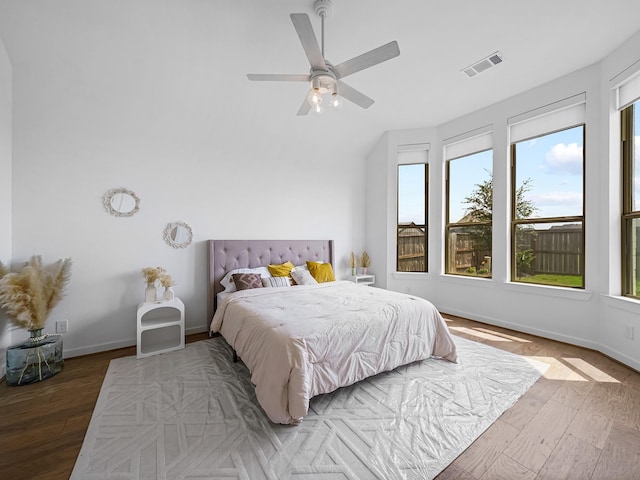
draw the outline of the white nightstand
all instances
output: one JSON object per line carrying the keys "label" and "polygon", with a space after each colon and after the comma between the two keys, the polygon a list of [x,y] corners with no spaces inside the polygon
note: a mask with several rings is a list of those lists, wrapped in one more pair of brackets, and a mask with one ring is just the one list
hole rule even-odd
{"label": "white nightstand", "polygon": [[358,275],[346,277],[348,280],[359,285],[373,285],[375,282],[375,275],[366,274],[356,274]]}
{"label": "white nightstand", "polygon": [[137,358],[141,358],[184,348],[185,342],[185,310],[183,302],[176,297],[174,300],[159,302],[139,303],[137,310]]}

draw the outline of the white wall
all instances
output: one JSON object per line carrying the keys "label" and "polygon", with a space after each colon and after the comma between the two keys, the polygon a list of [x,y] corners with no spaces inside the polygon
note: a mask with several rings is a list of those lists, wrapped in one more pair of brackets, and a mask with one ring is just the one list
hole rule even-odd
{"label": "white wall", "polygon": [[[12,84],[12,67],[3,42],[0,37],[0,226],[0,261],[9,266],[11,262],[12,214]],[[0,310],[0,359],[4,359],[6,348],[10,342],[9,321]],[[0,378],[4,375],[6,366],[4,361],[0,360]]]}
{"label": "white wall", "polygon": [[[65,357],[135,344],[136,304],[144,299],[144,282],[139,270],[147,266],[164,266],[176,281],[175,292],[185,302],[187,333],[206,330],[206,239],[335,239],[337,276],[348,275],[347,254],[364,246],[364,157],[344,145],[350,115],[301,118],[287,110],[257,113],[259,94],[246,79],[247,68],[221,38],[235,41],[245,33],[243,18],[232,13],[222,16],[204,3],[196,10],[184,9],[178,2],[163,2],[164,9],[154,9],[153,2],[119,2],[116,8],[105,2],[76,3],[73,9],[66,10],[47,3],[15,12],[17,22],[1,24],[19,61],[14,61],[13,258],[16,263],[40,253],[46,262],[70,256],[73,262],[72,277],[67,296],[52,315],[44,331],[53,332],[57,320],[68,319],[68,334],[64,335]],[[139,213],[129,219],[109,216],[101,203],[105,191],[115,187],[128,187],[142,199]],[[194,230],[194,245],[182,250],[171,249],[161,238],[166,223],[185,220]],[[19,341],[27,332],[14,330],[12,341]],[[272,93],[283,92],[277,85]]]}
{"label": "white wall", "polygon": [[[620,193],[619,146],[609,143],[610,134],[616,135],[618,113],[611,109],[611,79],[640,60],[640,32],[600,63],[576,72],[509,99],[440,126],[433,130],[389,132],[368,156],[368,168],[377,168],[386,163],[388,178],[369,176],[368,193],[385,188],[393,209],[385,211],[368,196],[367,248],[380,248],[382,235],[395,230],[395,169],[397,145],[405,143],[408,134],[414,142],[430,142],[429,272],[425,274],[401,274],[395,272],[395,239],[386,245],[387,264],[378,283],[391,289],[416,294],[430,299],[442,311],[599,350],[635,368],[640,370],[640,302],[620,298],[620,234],[619,205]],[[583,92],[587,92],[586,151],[586,287],[583,291],[512,283],[508,281],[508,257],[509,245],[509,212],[507,120],[511,117]],[[492,124],[494,133],[494,157],[493,280],[474,279],[444,274],[444,166],[442,152],[443,140]],[[625,338],[625,328],[631,326],[635,329],[635,339]]]}

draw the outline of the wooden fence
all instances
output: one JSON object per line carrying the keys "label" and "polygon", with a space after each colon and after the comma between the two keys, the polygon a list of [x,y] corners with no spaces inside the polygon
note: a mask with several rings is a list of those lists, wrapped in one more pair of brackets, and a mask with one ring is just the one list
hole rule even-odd
{"label": "wooden fence", "polygon": [[398,261],[397,271],[404,272],[426,272],[425,229],[412,224],[404,226],[399,226],[397,235]]}
{"label": "wooden fence", "polygon": [[[582,230],[580,225],[571,225],[545,230],[521,230],[518,235],[518,250],[531,249],[533,254],[532,274],[543,274],[582,275]],[[471,235],[467,233],[452,233],[449,237],[449,250],[447,271],[454,273],[464,273],[471,267],[478,269],[483,267],[482,262],[488,260],[484,266],[491,269],[491,250],[476,248]],[[398,228],[398,271],[413,272],[421,272],[426,271],[425,238],[425,229],[411,225]]]}
{"label": "wooden fence", "polygon": [[448,239],[448,264],[446,270],[449,273],[467,273],[472,266],[477,271],[483,267],[489,270],[492,267],[489,259],[484,266],[481,262],[491,258],[491,250],[481,249],[475,247],[472,235],[468,233],[450,232]]}
{"label": "wooden fence", "polygon": [[579,224],[544,230],[521,230],[518,234],[518,244],[519,250],[531,249],[534,257],[532,268],[534,274],[583,275],[581,258],[583,242],[582,228]]}

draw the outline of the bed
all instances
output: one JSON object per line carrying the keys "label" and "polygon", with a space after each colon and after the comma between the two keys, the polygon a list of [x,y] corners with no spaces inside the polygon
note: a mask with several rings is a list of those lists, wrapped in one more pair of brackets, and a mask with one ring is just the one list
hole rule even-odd
{"label": "bed", "polygon": [[333,240],[298,241],[234,240],[209,240],[209,271],[208,302],[211,333],[220,333],[249,369],[259,403],[272,422],[286,424],[299,424],[307,414],[310,399],[402,365],[434,356],[445,360],[456,362],[456,347],[443,319],[431,303],[421,298],[341,280],[318,284],[246,289],[229,293],[224,290],[230,271],[255,270],[270,264],[282,264],[288,261],[302,269],[307,261],[333,264]]}

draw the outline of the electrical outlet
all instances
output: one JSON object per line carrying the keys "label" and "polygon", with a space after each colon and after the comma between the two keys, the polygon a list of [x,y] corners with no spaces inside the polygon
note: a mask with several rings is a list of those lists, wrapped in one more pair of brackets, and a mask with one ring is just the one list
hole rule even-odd
{"label": "electrical outlet", "polygon": [[629,325],[628,324],[625,328],[625,338],[633,340],[634,338],[634,327]]}
{"label": "electrical outlet", "polygon": [[62,320],[64,321],[57,321],[56,324],[56,333],[58,334],[62,334],[67,333],[67,320]]}

